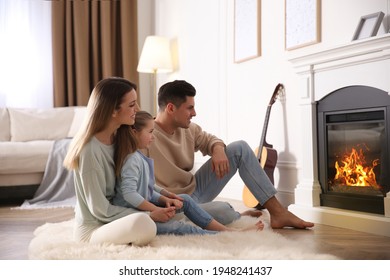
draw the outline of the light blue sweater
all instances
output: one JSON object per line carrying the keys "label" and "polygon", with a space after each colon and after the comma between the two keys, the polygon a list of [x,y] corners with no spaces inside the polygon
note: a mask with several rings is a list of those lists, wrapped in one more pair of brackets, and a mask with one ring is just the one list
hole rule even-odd
{"label": "light blue sweater", "polygon": [[149,201],[153,203],[157,203],[162,189],[155,184],[154,173],[154,164],[153,159],[146,157],[142,152],[138,151],[137,152],[130,154],[126,159],[121,171],[121,178],[117,180],[116,189],[116,195],[114,198],[113,203],[120,206],[136,208],[145,200]]}

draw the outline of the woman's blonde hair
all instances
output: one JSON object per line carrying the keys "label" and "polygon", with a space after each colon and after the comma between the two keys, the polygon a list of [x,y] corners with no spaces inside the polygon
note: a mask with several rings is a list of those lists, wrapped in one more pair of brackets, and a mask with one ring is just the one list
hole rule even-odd
{"label": "woman's blonde hair", "polygon": [[[123,78],[114,77],[104,79],[97,83],[90,96],[87,107],[87,113],[83,123],[71,143],[67,154],[64,160],[64,166],[70,170],[77,169],[79,166],[79,162],[80,154],[85,145],[88,143],[95,134],[105,129],[111,119],[113,112],[119,109],[125,95],[132,90],[136,90],[136,85],[133,83]],[[115,166],[123,162],[128,153],[136,149],[136,144],[128,125],[122,125],[117,131],[114,142],[115,146]]]}

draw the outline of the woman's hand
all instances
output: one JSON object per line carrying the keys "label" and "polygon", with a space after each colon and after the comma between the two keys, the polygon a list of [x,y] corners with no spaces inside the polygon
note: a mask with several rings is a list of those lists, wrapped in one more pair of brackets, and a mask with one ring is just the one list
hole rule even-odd
{"label": "woman's hand", "polygon": [[165,189],[164,188],[161,192],[161,196],[162,195],[169,198],[173,199],[177,199],[178,200],[183,201],[183,198],[173,193],[168,191]]}
{"label": "woman's hand", "polygon": [[170,207],[164,208],[160,207],[156,207],[155,210],[151,211],[150,214],[151,219],[156,222],[166,222],[168,221],[175,215],[176,211],[175,207]]}

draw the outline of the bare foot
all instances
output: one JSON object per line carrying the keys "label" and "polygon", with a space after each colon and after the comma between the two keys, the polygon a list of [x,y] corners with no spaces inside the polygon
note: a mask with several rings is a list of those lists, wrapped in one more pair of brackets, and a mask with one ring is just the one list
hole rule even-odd
{"label": "bare foot", "polygon": [[282,213],[271,215],[270,219],[271,221],[271,227],[274,229],[280,229],[286,227],[291,227],[299,229],[303,229],[313,227],[315,223],[307,222],[299,218],[292,213],[287,210]]}
{"label": "bare foot", "polygon": [[255,225],[240,229],[238,230],[241,231],[249,231],[253,230],[260,231],[264,229],[264,223],[262,221],[258,221]]}
{"label": "bare foot", "polygon": [[263,213],[259,210],[247,210],[243,212],[242,211],[241,216],[245,216],[256,217],[256,218],[261,216],[262,214]]}
{"label": "bare foot", "polygon": [[256,223],[255,226],[257,231],[260,231],[264,229],[264,223],[261,221],[260,221]]}
{"label": "bare foot", "polygon": [[242,232],[247,231],[254,231],[252,230],[260,231],[264,229],[264,223],[260,220],[254,225],[239,229],[237,228],[226,228],[226,230],[231,231],[238,231]]}
{"label": "bare foot", "polygon": [[270,222],[271,228],[276,229],[280,229],[286,227],[291,227],[299,229],[303,229],[313,227],[315,223],[307,222],[296,216],[281,205],[279,201],[278,201],[275,196],[269,199],[264,205],[270,214]]}

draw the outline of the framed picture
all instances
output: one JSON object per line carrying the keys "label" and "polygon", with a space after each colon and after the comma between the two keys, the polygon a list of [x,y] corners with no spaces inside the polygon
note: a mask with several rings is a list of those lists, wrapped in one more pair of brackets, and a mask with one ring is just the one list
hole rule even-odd
{"label": "framed picture", "polygon": [[261,0],[235,0],[234,3],[234,62],[238,63],[261,56],[261,42],[260,38],[261,18]]}
{"label": "framed picture", "polygon": [[360,19],[352,40],[356,40],[371,37],[376,36],[377,33],[384,17],[384,13],[382,12],[377,12],[379,13],[368,14],[370,15],[362,16],[361,19]]}
{"label": "framed picture", "polygon": [[321,0],[285,0],[285,50],[291,50],[320,42],[321,38],[321,28],[320,24],[321,20]]}

